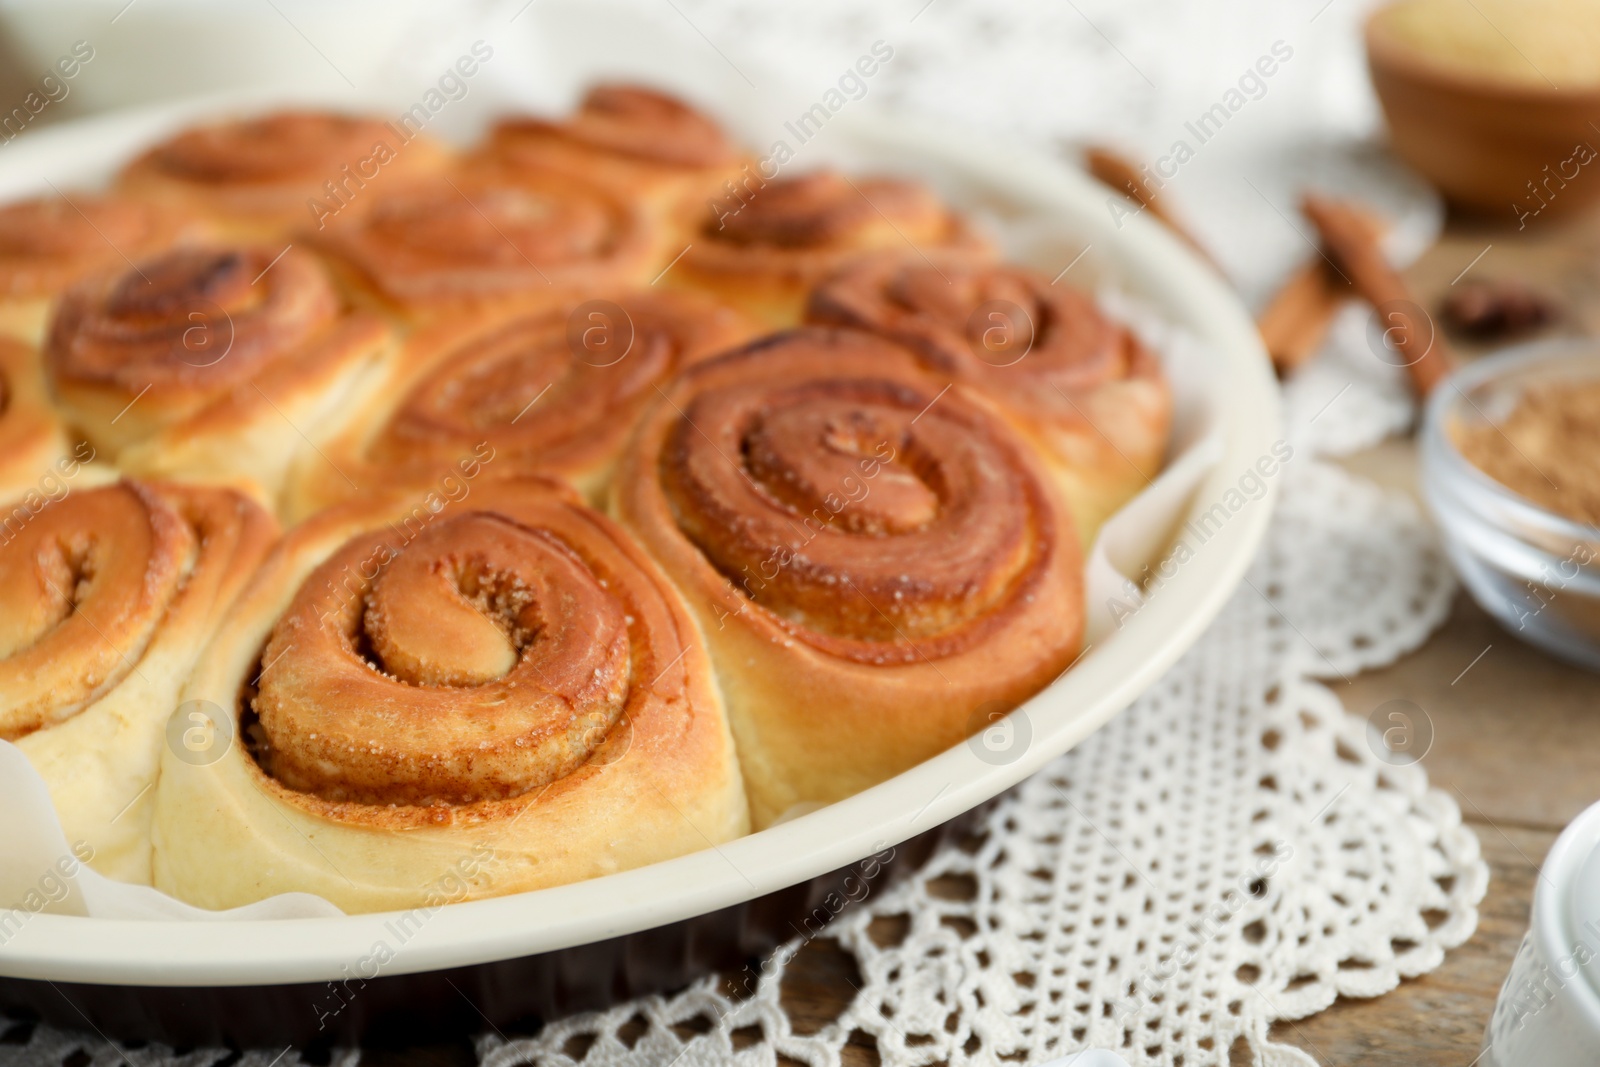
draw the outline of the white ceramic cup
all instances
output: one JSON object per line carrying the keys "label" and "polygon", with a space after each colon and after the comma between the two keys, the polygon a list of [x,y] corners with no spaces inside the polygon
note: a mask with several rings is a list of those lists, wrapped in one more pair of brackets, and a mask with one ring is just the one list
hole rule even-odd
{"label": "white ceramic cup", "polygon": [[1487,1027],[1481,1060],[1482,1067],[1593,1067],[1600,1062],[1600,803],[1587,809],[1566,828],[1548,854],[1536,889],[1530,929],[1519,949]]}

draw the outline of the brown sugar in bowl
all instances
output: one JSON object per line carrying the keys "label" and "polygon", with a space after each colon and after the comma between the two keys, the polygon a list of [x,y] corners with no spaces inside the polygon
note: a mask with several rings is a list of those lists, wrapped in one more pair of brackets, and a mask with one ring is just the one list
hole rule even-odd
{"label": "brown sugar in bowl", "polygon": [[1502,72],[1480,72],[1424,54],[1388,29],[1385,6],[1368,18],[1364,34],[1370,74],[1389,127],[1391,147],[1400,158],[1427,178],[1453,206],[1473,212],[1500,215],[1521,226],[1571,213],[1600,199],[1600,84],[1575,84],[1559,89],[1543,79],[1507,79]]}

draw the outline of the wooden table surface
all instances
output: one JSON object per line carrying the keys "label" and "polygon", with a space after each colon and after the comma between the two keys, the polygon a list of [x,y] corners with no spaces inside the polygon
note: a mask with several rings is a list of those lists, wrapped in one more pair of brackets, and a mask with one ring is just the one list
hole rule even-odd
{"label": "wooden table surface", "polygon": [[[1475,1060],[1494,1000],[1527,925],[1539,865],[1562,828],[1600,794],[1600,677],[1551,658],[1502,630],[1462,591],[1446,624],[1423,648],[1387,669],[1359,676],[1340,693],[1348,710],[1364,716],[1388,699],[1405,698],[1425,709],[1434,726],[1434,745],[1423,761],[1434,786],[1450,793],[1479,839],[1492,873],[1477,932],[1435,971],[1372,1001],[1342,1001],[1313,1018],[1275,1027],[1274,1037],[1305,1049],[1327,1067],[1467,1067]],[[1453,221],[1444,238],[1407,273],[1424,306],[1432,309],[1464,268],[1482,253],[1460,284],[1475,279],[1519,279],[1557,301],[1561,315],[1535,337],[1600,333],[1600,214],[1519,233],[1512,227]],[[1347,466],[1383,484],[1415,491],[1415,451],[1411,442],[1395,440],[1351,460]],[[1480,355],[1482,347],[1458,344],[1462,356]]]}

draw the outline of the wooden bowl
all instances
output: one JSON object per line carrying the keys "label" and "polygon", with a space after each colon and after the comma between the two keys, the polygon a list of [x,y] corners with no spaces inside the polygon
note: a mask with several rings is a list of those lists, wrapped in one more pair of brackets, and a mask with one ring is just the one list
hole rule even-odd
{"label": "wooden bowl", "polygon": [[1387,120],[1393,152],[1434,184],[1452,205],[1476,213],[1500,215],[1521,225],[1571,213],[1600,199],[1600,87],[1565,90],[1549,86],[1515,84],[1487,76],[1477,77],[1446,68],[1387,38],[1378,23],[1382,8],[1367,19],[1364,36],[1371,77]]}

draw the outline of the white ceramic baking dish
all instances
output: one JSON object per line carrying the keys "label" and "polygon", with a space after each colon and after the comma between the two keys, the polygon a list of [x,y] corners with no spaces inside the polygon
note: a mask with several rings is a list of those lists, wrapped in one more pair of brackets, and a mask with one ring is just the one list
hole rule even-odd
{"label": "white ceramic baking dish", "polygon": [[[508,980],[493,961],[544,960],[543,973],[579,970],[602,958],[633,960],[651,952],[648,931],[679,931],[660,940],[661,952],[693,952],[708,913],[748,917],[795,891],[969,812],[1040,769],[1124,709],[1190,647],[1232,593],[1258,545],[1271,512],[1270,495],[1233,514],[1117,629],[1095,643],[1072,669],[1016,713],[1017,736],[1027,738],[1007,760],[984,759],[973,745],[961,745],[854,797],[723,846],[580,884],[443,907],[426,917],[384,964],[382,981],[432,973],[450,974],[488,1016],[512,1013],[494,1008],[496,984]],[[1211,405],[1220,448],[1187,507],[1191,519],[1212,508],[1280,437],[1277,386],[1249,315],[1224,283],[1147,215],[1113,220],[1108,190],[1060,163],[958,134],[870,116],[864,107],[837,116],[795,169],[838,160],[855,171],[885,170],[923,177],[954,202],[995,222],[1014,239],[1012,253],[1055,275],[1072,262],[1071,283],[1113,285],[1202,343],[1209,366],[1189,369],[1179,408]],[[188,1031],[151,1018],[180,1011],[227,1014],[236,1010],[215,994],[289,984],[308,990],[342,980],[381,943],[394,942],[393,915],[266,921],[130,921],[37,914],[0,945],[0,1003],[40,1005],[63,988],[74,994],[69,1022],[81,1011],[111,1033],[179,1039],[259,1040],[275,1031]],[[0,153],[0,198],[93,183],[141,146],[198,117],[263,107],[236,99],[182,103],[30,131]],[[598,982],[624,994],[685,979],[697,964],[660,977]],[[159,987],[186,991],[175,1007],[140,1006],[138,997]],[[594,997],[546,997],[534,1009],[542,1013],[603,1003]],[[734,953],[758,951],[789,928],[785,916],[767,934],[735,944]],[[609,954],[561,956],[607,945],[623,947]],[[702,969],[727,962],[726,945]]]}

